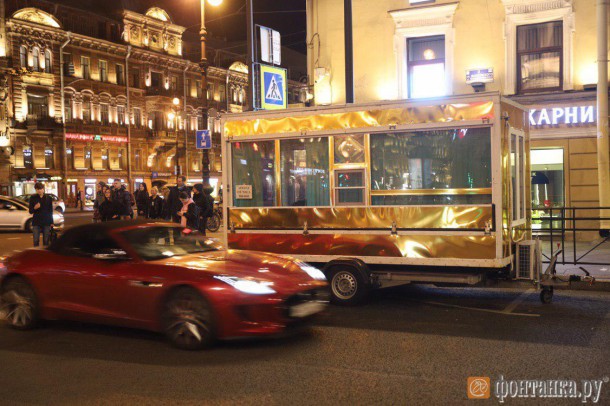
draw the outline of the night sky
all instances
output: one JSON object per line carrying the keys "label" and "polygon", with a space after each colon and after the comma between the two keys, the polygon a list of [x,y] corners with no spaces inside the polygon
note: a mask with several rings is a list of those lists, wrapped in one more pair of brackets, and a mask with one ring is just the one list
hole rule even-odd
{"label": "night sky", "polygon": [[[305,38],[306,21],[305,0],[253,0],[255,14],[254,19],[255,23],[276,29],[282,34],[282,44],[303,53],[306,53]],[[215,7],[208,5],[206,9],[207,17],[207,28],[211,35],[222,37],[226,37],[228,41],[246,40],[246,31],[245,0],[224,0],[222,5]],[[175,23],[188,27],[190,33],[198,34],[200,19],[200,0],[140,0],[145,5],[162,7],[169,13]]]}

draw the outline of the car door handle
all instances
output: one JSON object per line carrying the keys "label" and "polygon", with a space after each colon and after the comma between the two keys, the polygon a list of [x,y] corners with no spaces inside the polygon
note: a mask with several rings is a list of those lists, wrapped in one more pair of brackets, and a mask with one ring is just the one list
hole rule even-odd
{"label": "car door handle", "polygon": [[137,287],[155,288],[159,288],[163,286],[163,284],[161,283],[148,281],[144,281],[130,280],[129,285]]}

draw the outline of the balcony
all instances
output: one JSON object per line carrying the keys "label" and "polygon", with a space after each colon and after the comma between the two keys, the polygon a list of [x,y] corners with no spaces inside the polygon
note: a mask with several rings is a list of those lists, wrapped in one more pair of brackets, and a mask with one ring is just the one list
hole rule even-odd
{"label": "balcony", "polygon": [[172,99],[175,97],[179,97],[179,95],[177,91],[172,89],[166,89],[163,87],[148,87],[146,90],[146,96],[157,96],[166,97]]}
{"label": "balcony", "polygon": [[25,127],[29,130],[52,130],[57,128],[61,128],[61,123],[57,122],[54,117],[33,115],[28,115],[25,123]]}

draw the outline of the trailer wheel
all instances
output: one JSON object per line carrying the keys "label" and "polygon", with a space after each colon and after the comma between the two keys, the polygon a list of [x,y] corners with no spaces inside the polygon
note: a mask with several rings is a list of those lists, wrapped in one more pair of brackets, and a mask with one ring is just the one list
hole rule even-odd
{"label": "trailer wheel", "polygon": [[362,303],[368,295],[369,288],[363,275],[355,268],[348,266],[335,266],[330,269],[329,279],[331,287],[331,301],[333,304],[349,306],[356,305]]}
{"label": "trailer wheel", "polygon": [[553,294],[553,287],[546,287],[541,290],[540,294],[540,298],[541,302],[545,304],[549,304],[552,302]]}

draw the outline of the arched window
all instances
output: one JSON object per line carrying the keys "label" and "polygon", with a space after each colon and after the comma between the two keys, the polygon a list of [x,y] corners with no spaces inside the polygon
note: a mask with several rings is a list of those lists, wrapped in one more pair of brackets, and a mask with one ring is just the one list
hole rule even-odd
{"label": "arched window", "polygon": [[51,51],[47,49],[45,51],[45,67],[44,71],[47,73],[51,73],[52,71],[52,70]]}
{"label": "arched window", "polygon": [[20,48],[20,61],[21,67],[26,68],[27,66],[27,58],[28,54],[26,46],[22,45]]}
{"label": "arched window", "polygon": [[32,67],[33,71],[37,72],[40,71],[40,52],[38,48],[34,48],[33,51],[33,63]]}

